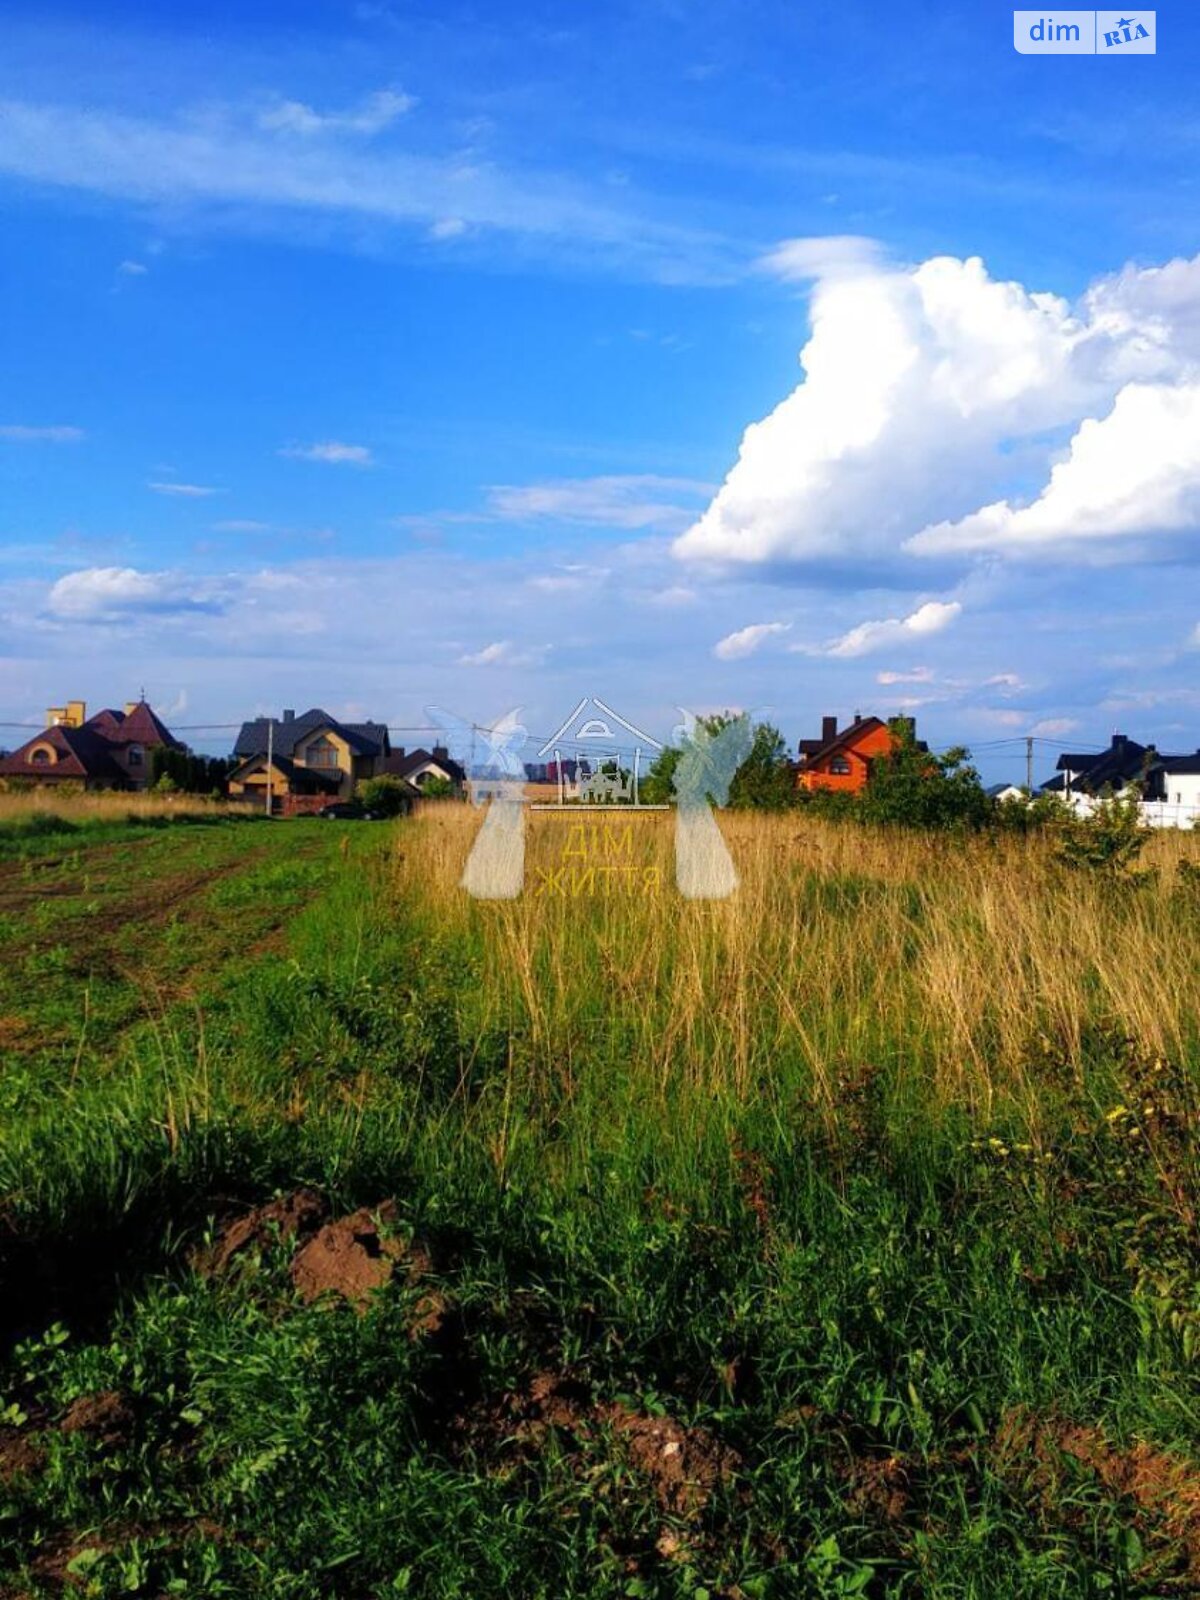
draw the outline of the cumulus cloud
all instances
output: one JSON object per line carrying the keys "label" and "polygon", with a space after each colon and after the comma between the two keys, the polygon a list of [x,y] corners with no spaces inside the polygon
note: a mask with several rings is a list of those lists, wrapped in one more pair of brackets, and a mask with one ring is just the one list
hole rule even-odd
{"label": "cumulus cloud", "polygon": [[145,275],[150,271],[145,264],[133,259],[125,259],[120,262],[116,270],[121,276],[134,277]]}
{"label": "cumulus cloud", "polygon": [[774,635],[787,631],[791,624],[772,622],[749,625],[722,638],[713,648],[713,654],[718,660],[731,661],[745,658],[756,652],[767,639]]}
{"label": "cumulus cloud", "polygon": [[1078,729],[1080,725],[1079,720],[1069,717],[1053,717],[1042,719],[1035,723],[1030,731],[1033,735],[1051,738],[1061,737]]}
{"label": "cumulus cloud", "polygon": [[317,442],[306,446],[290,446],[282,448],[278,453],[283,457],[332,464],[360,466],[373,465],[373,456],[369,447],[335,440]]}
{"label": "cumulus cloud", "polygon": [[116,621],[140,614],[197,611],[210,613],[221,609],[217,586],[178,573],[141,571],[133,568],[108,567],[83,569],[65,575],[52,586],[48,598],[48,610],[63,621],[101,622]]}
{"label": "cumulus cloud", "polygon": [[221,492],[215,487],[170,481],[149,481],[146,486],[152,491],[161,495],[184,498],[203,498],[212,496]]}
{"label": "cumulus cloud", "polygon": [[942,631],[958,617],[962,609],[960,602],[941,602],[929,601],[906,617],[863,622],[827,646],[825,653],[834,657],[859,657],[883,648],[904,644]]}
{"label": "cumulus cloud", "polygon": [[494,516],[513,521],[541,520],[627,529],[678,530],[696,514],[685,504],[711,492],[711,485],[693,479],[642,474],[556,480],[528,485],[494,485],[488,491],[488,505]]}
{"label": "cumulus cloud", "polygon": [[[719,563],[795,563],[845,567],[873,560],[1000,550],[1013,555],[1149,535],[1192,532],[1200,521],[1200,260],[1133,270],[1094,283],[1078,303],[990,277],[981,260],[938,257],[911,268],[877,263],[861,241],[824,261],[814,241],[791,241],[775,252],[782,275],[819,274],[810,302],[811,335],[800,356],[805,379],[769,416],[745,429],[737,461],[709,506],[673,545],[681,559]],[[1069,454],[1060,460],[1063,437],[1073,434]]]}
{"label": "cumulus cloud", "polygon": [[1120,390],[1107,417],[1084,420],[1072,439],[1068,457],[1052,468],[1048,483],[1034,502],[1023,506],[1008,500],[994,502],[958,521],[932,524],[908,541],[907,548],[921,554],[1051,549],[1197,528],[1200,523],[1200,382],[1175,385],[1132,383]]}
{"label": "cumulus cloud", "polygon": [[333,132],[347,132],[370,136],[382,131],[416,106],[417,100],[413,96],[393,90],[380,90],[366,97],[349,111],[323,114],[304,102],[283,99],[259,116],[259,126],[267,130],[307,136]]}
{"label": "cumulus cloud", "polygon": [[34,426],[19,424],[0,425],[0,439],[16,442],[49,442],[53,443],[76,442],[85,437],[83,429],[72,426]]}

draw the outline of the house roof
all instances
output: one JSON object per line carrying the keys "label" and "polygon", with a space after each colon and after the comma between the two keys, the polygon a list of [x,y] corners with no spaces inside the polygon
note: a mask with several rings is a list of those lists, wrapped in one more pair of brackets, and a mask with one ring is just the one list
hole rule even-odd
{"label": "house roof", "polygon": [[[272,752],[271,767],[289,782],[300,781],[313,784],[332,793],[340,790],[341,774],[299,764],[289,757]],[[244,760],[229,774],[230,781],[241,781],[260,766],[265,768],[267,763],[266,751],[258,752]]]}
{"label": "house roof", "polygon": [[1102,753],[1062,753],[1058,759],[1055,770],[1059,772],[1085,773],[1101,759]]}
{"label": "house roof", "polygon": [[1154,764],[1154,770],[1160,770],[1166,774],[1177,775],[1195,775],[1200,774],[1200,751],[1190,755],[1160,757]]}
{"label": "house roof", "polygon": [[[55,725],[45,730],[0,761],[0,775],[12,777],[31,777],[41,780],[89,779],[128,782],[128,775],[113,758],[110,742],[101,734],[85,726],[77,728]],[[58,753],[58,759],[51,765],[36,764],[29,760],[29,754],[35,746],[50,744]]]}
{"label": "house roof", "polygon": [[[838,754],[852,749],[864,736],[888,726],[883,720],[874,716],[857,719],[828,741],[807,739],[799,741],[798,749],[802,758],[801,769],[810,769]],[[928,746],[925,741],[917,741],[916,748],[921,751],[928,751]]]}
{"label": "house roof", "polygon": [[1086,770],[1080,773],[1077,786],[1086,792],[1096,793],[1108,786],[1118,787],[1143,775],[1156,753],[1153,746],[1145,746],[1122,735],[1115,735],[1108,750],[1095,757]]}
{"label": "house roof", "polygon": [[123,715],[107,710],[97,715],[106,718],[119,716],[119,726],[115,733],[105,735],[119,744],[140,743],[150,746],[163,745],[172,748],[184,748],[183,744],[173,736],[147,702],[141,701],[134,706],[133,710]]}
{"label": "house roof", "polygon": [[234,747],[234,756],[243,758],[267,752],[269,738],[275,755],[292,756],[300,743],[313,734],[327,728],[343,737],[356,755],[375,757],[388,754],[389,748],[387,725],[370,721],[362,723],[343,723],[319,708],[313,708],[301,715],[286,720],[262,717],[243,723]]}
{"label": "house roof", "polygon": [[407,779],[428,765],[434,765],[441,769],[450,780],[456,783],[464,783],[466,776],[464,768],[449,755],[435,754],[421,747],[404,755],[391,755],[383,762],[382,771],[392,775]]}

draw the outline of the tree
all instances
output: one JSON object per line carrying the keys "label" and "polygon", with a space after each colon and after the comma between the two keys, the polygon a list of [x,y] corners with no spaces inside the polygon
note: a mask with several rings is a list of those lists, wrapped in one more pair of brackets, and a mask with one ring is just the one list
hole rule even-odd
{"label": "tree", "polygon": [[1058,857],[1068,866],[1095,871],[1113,879],[1134,880],[1144,875],[1135,872],[1136,865],[1151,833],[1143,818],[1138,790],[1131,785],[1120,795],[1105,792],[1088,817],[1071,816],[1065,824]]}
{"label": "tree", "polygon": [[754,726],[753,743],[749,754],[736,773],[730,788],[730,807],[739,809],[781,810],[795,803],[796,792],[794,771],[789,760],[787,746],[780,731],[769,723],[759,723]]}
{"label": "tree", "polygon": [[364,808],[386,817],[396,816],[408,811],[411,803],[411,794],[408,784],[393,775],[383,774],[364,781],[357,786],[356,798]]}
{"label": "tree", "polygon": [[897,718],[888,723],[893,745],[890,754],[873,761],[867,785],[859,800],[858,811],[861,818],[872,823],[933,829],[985,827],[994,812],[966,747],[954,747],[939,755],[920,748],[908,718]]}
{"label": "tree", "polygon": [[[733,778],[729,792],[729,806],[740,809],[781,809],[795,800],[794,775],[787,754],[787,746],[779,730],[768,723],[755,724],[752,748]],[[659,753],[639,787],[640,799],[649,804],[671,803],[675,799],[674,780],[683,751],[676,746],[667,746]],[[738,719],[733,713],[723,712],[697,718],[697,724],[713,737]]]}

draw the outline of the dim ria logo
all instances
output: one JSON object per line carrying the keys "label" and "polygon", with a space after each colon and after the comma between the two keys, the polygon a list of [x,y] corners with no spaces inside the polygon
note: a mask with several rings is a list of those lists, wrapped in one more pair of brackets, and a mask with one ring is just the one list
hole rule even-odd
{"label": "dim ria logo", "polygon": [[1031,11],[1014,11],[1014,46],[1020,54],[1148,55],[1156,53],[1156,11],[1058,11],[1054,13]]}
{"label": "dim ria logo", "polygon": [[[592,820],[597,812],[631,818],[668,808],[641,801],[642,760],[664,746],[597,699],[584,698],[528,764],[521,758],[531,739],[516,709],[488,728],[434,707],[426,713],[443,732],[452,755],[465,770],[471,800],[485,812],[459,883],[475,899],[513,899],[525,888],[525,811],[559,812],[570,830],[558,869],[541,873],[537,893],[551,893],[608,892],[634,884],[655,887],[658,868],[643,868],[639,877],[629,858],[633,821],[615,829],[609,816],[601,829]],[[673,731],[673,745],[679,752],[673,771],[676,885],[690,899],[726,899],[738,886],[737,874],[713,812],[727,803],[731,781],[752,747],[753,731],[748,714],[715,728],[684,709],[683,720]],[[619,860],[597,860],[596,841],[608,841]]]}

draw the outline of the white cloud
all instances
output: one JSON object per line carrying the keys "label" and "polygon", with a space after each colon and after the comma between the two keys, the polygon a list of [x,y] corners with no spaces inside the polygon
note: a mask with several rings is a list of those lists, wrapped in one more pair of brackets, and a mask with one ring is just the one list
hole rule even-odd
{"label": "white cloud", "polygon": [[547,647],[519,647],[509,640],[495,641],[474,653],[464,654],[458,658],[459,665],[474,667],[491,666],[524,667],[540,665],[547,652]]}
{"label": "white cloud", "polygon": [[827,646],[825,653],[835,657],[858,657],[886,647],[902,644],[940,632],[958,617],[962,609],[960,602],[939,602],[929,601],[906,617],[863,622]]}
{"label": "white cloud", "polygon": [[881,685],[892,685],[904,683],[928,683],[933,681],[934,675],[932,669],[925,667],[918,667],[906,672],[891,670],[880,671],[876,675],[876,681]]}
{"label": "white cloud", "polygon": [[47,606],[54,616],[65,621],[107,622],[142,613],[162,613],[196,611],[211,612],[220,608],[220,584],[170,572],[146,572],[131,568],[108,567],[84,569],[64,575],[51,587]]}
{"label": "white cloud", "polygon": [[132,259],[125,259],[120,262],[116,271],[121,275],[134,277],[148,274],[149,268],[142,263]]}
{"label": "white cloud", "polygon": [[931,525],[908,541],[907,548],[919,554],[990,551],[1004,552],[1090,545],[1094,550],[1108,542],[1200,527],[1200,382],[1175,385],[1132,383],[1122,388],[1106,418],[1084,420],[1071,441],[1069,457],[1053,466],[1048,483],[1034,503],[1022,507],[1009,500],[993,502],[961,520]]}
{"label": "white cloud", "polygon": [[444,241],[462,236],[467,230],[467,224],[459,217],[446,217],[436,220],[429,229],[429,238],[436,241]]}
{"label": "white cloud", "polygon": [[[1143,533],[1180,532],[1200,523],[1200,259],[1101,280],[1074,307],[1059,297],[991,279],[980,260],[940,257],[909,269],[880,265],[849,250],[853,273],[792,241],[777,264],[821,273],[811,298],[811,337],[800,355],[805,379],[768,417],[746,429],[736,463],[705,513],[674,543],[679,558],[720,563],[808,562],[844,568],[872,559],[934,552],[1019,551]],[[1032,506],[1022,506],[1017,490],[1032,480],[1047,486]],[[1054,464],[1063,429],[1075,432],[1070,459]]]}
{"label": "white cloud", "polygon": [[694,500],[710,492],[712,486],[693,479],[641,474],[558,480],[522,486],[496,485],[488,490],[488,505],[494,515],[510,521],[546,520],[566,523],[616,527],[629,530],[642,529],[677,530],[695,514],[683,501]]}
{"label": "white cloud", "polygon": [[801,281],[838,276],[878,268],[884,254],[879,242],[868,237],[853,235],[833,235],[796,238],[783,241],[769,252],[760,257],[756,264],[759,269],[785,281]]}
{"label": "white cloud", "polygon": [[181,482],[161,481],[149,481],[146,486],[152,491],[164,495],[185,498],[206,498],[222,492],[218,488]]}
{"label": "white cloud", "polygon": [[0,438],[14,442],[49,442],[53,443],[76,442],[85,437],[83,429],[71,426],[33,426],[17,424],[0,425]]}
{"label": "white cloud", "polygon": [[213,523],[214,531],[233,533],[258,533],[270,531],[273,525],[269,523],[252,519],[229,519]]}
{"label": "white cloud", "polygon": [[320,113],[305,103],[292,100],[283,100],[259,116],[258,123],[263,129],[307,136],[338,132],[346,132],[370,136],[382,131],[414,108],[418,102],[413,96],[392,90],[382,90],[365,97],[355,109],[338,113]]}
{"label": "white cloud", "polygon": [[395,109],[386,99],[348,113],[328,115],[294,100],[268,109],[225,104],[182,107],[178,116],[154,117],[11,99],[0,101],[0,172],[28,180],[118,198],[138,207],[158,201],[180,215],[193,208],[202,220],[220,206],[222,219],[260,231],[273,212],[291,218],[309,215],[429,228],[452,216],[467,226],[602,270],[614,266],[666,283],[728,282],[744,269],[745,248],[713,231],[674,223],[652,197],[589,187],[570,173],[508,167],[493,159],[466,164],[456,146],[428,152],[364,146],[363,135]]}
{"label": "white cloud", "polygon": [[285,457],[323,463],[368,466],[373,464],[373,456],[369,447],[332,440],[305,446],[292,446],[281,449],[278,453]]}
{"label": "white cloud", "polygon": [[743,659],[755,653],[769,637],[789,630],[790,624],[772,622],[749,625],[722,638],[713,648],[713,656],[720,660],[729,661]]}
{"label": "white cloud", "polygon": [[1054,738],[1066,735],[1078,729],[1080,725],[1079,720],[1068,717],[1054,717],[1043,719],[1035,723],[1030,731],[1035,736]]}

